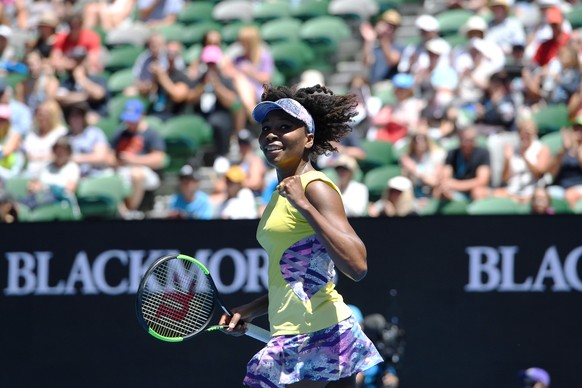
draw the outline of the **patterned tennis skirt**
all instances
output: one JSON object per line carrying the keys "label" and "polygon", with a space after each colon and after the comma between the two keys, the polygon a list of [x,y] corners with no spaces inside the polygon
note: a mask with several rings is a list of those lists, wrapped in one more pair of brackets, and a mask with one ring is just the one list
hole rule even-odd
{"label": "patterned tennis skirt", "polygon": [[249,387],[260,388],[282,387],[303,380],[332,381],[351,376],[358,372],[365,370],[383,361],[373,343],[366,336],[353,316],[333,326],[313,333],[294,335],[283,335],[273,337],[264,348],[251,359],[247,366],[247,373],[244,379],[244,385]]}

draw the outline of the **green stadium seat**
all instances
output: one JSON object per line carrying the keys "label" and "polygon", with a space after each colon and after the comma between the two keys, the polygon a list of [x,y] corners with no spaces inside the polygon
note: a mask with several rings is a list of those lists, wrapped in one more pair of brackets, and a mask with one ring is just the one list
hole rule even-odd
{"label": "green stadium seat", "polygon": [[249,26],[258,26],[258,24],[250,22],[240,21],[234,21],[224,26],[223,26],[221,30],[222,40],[225,45],[229,45],[238,41],[239,32],[242,27]]}
{"label": "green stadium seat", "polygon": [[199,59],[202,49],[202,44],[194,44],[188,48],[183,54],[183,58],[186,64],[190,64],[196,60]]}
{"label": "green stadium seat", "polygon": [[115,175],[110,176],[96,177],[87,177],[80,180],[76,194],[83,219],[94,218],[107,219],[116,218],[118,211],[118,207],[124,198],[125,194],[124,184],[120,176]]}
{"label": "green stadium seat", "polygon": [[182,165],[194,160],[198,163],[202,160],[204,153],[213,147],[213,130],[203,117],[193,114],[187,114],[167,120],[162,126],[159,131],[166,144],[166,152],[171,159],[165,169],[166,172],[172,173],[176,173]]}
{"label": "green stadium seat", "polygon": [[132,68],[135,62],[135,61],[144,49],[139,47],[131,46],[123,46],[110,49],[105,61],[105,70],[111,73],[118,71],[123,69]]}
{"label": "green stadium seat", "polygon": [[212,21],[212,12],[215,5],[211,2],[196,1],[187,3],[180,12],[177,19],[181,23],[187,25],[208,21]]}
{"label": "green stadium seat", "polygon": [[269,44],[272,44],[281,42],[299,40],[302,24],[301,20],[294,18],[282,18],[267,22],[261,26],[261,36],[263,40]]}
{"label": "green stadium seat", "polygon": [[408,3],[412,3],[416,2],[420,5],[422,5],[422,0],[417,0],[413,1],[409,0],[375,0],[379,8],[378,11],[378,15],[380,15],[384,12],[390,9],[394,9],[398,10],[404,2]]}
{"label": "green stadium seat", "polygon": [[168,41],[176,41],[181,42],[184,37],[185,25],[181,23],[172,23],[174,24],[160,26],[155,28],[154,30],[162,35]]}
{"label": "green stadium seat", "polygon": [[121,93],[128,87],[134,84],[134,78],[133,74],[132,69],[124,69],[112,73],[108,79],[107,84],[108,91],[114,96],[115,96]]}
{"label": "green stadium seat", "polygon": [[120,122],[118,118],[108,117],[103,117],[94,125],[101,129],[102,129],[108,139],[111,140],[117,131],[120,127]]}
{"label": "green stadium seat", "polygon": [[569,21],[572,26],[572,29],[577,29],[582,27],[582,5],[577,4],[573,7],[570,12],[569,12],[564,15],[567,20]]}
{"label": "green stadium seat", "polygon": [[252,15],[255,22],[262,24],[275,19],[287,17],[291,15],[291,7],[289,1],[279,0],[276,0],[268,2],[262,2],[254,5]]}
{"label": "green stadium seat", "polygon": [[180,38],[180,42],[186,47],[190,47],[195,44],[202,44],[205,34],[210,31],[221,31],[221,25],[213,21],[206,21],[204,22],[200,22],[193,25],[187,26],[183,29],[182,34]]}
{"label": "green stadium seat", "polygon": [[377,201],[382,195],[384,191],[389,180],[394,177],[401,175],[400,167],[395,165],[384,165],[386,166],[377,167],[365,172],[363,182],[368,189],[369,193],[369,201],[372,202]]}
{"label": "green stadium seat", "polygon": [[579,200],[575,205],[573,209],[572,209],[575,214],[582,214],[582,200]]}
{"label": "green stadium seat", "polygon": [[453,9],[451,10],[447,10],[436,15],[436,18],[439,22],[440,29],[439,34],[442,36],[458,35],[460,27],[475,13],[469,10],[459,9]]}
{"label": "green stadium seat", "polygon": [[342,18],[331,16],[323,16],[311,19],[304,22],[300,35],[301,39],[306,43],[310,45],[316,53],[326,56],[337,50],[341,41],[351,36],[351,31],[349,27]]}
{"label": "green stadium seat", "polygon": [[511,199],[498,197],[489,197],[473,201],[467,207],[467,213],[470,215],[512,215],[523,214],[524,212],[523,208],[517,203]]}
{"label": "green stadium seat", "polygon": [[303,0],[297,5],[291,8],[291,16],[300,20],[304,21],[322,16],[329,15],[328,11],[329,5],[329,0]]}
{"label": "green stadium seat", "polygon": [[30,178],[22,176],[16,176],[5,180],[4,184],[4,188],[8,194],[13,197],[17,201],[25,198],[28,193],[28,185],[30,181]]}
{"label": "green stadium seat", "polygon": [[393,145],[391,143],[382,141],[377,141],[363,140],[361,144],[362,149],[366,152],[366,158],[358,161],[358,163],[363,172],[366,173],[372,169],[378,167],[395,164],[396,161],[393,149]]}
{"label": "green stadium seat", "polygon": [[292,78],[301,74],[312,60],[314,56],[313,51],[310,46],[300,41],[295,41],[291,42],[282,42],[271,45],[271,52],[276,66],[285,77],[287,82]]}
{"label": "green stadium seat", "polygon": [[377,14],[379,8],[377,4],[374,0],[360,0],[356,1],[350,0],[333,0],[329,3],[328,12],[331,15],[340,17],[352,25],[359,25],[361,22],[370,20],[371,17]]}
{"label": "green stadium seat", "polygon": [[555,132],[547,133],[540,138],[540,140],[543,144],[547,145],[553,155],[556,155],[563,145],[562,136],[561,130]]}
{"label": "green stadium seat", "polygon": [[26,221],[33,222],[40,222],[63,221],[76,221],[82,219],[78,209],[68,201],[61,201],[57,203],[40,206],[31,210]]}
{"label": "green stadium seat", "polygon": [[238,21],[245,22],[251,22],[253,19],[253,4],[247,0],[230,0],[228,1],[222,1],[214,5],[212,16],[214,20],[223,24],[227,24]]}
{"label": "green stadium seat", "polygon": [[540,137],[550,132],[559,131],[561,128],[570,126],[568,115],[568,107],[564,104],[554,104],[542,108],[538,111],[534,113],[533,118],[538,128],[538,132]]}
{"label": "green stadium seat", "polygon": [[423,208],[419,211],[419,215],[423,216],[436,215],[466,215],[467,211],[468,201],[464,201],[458,200],[451,201],[436,199],[429,199]]}

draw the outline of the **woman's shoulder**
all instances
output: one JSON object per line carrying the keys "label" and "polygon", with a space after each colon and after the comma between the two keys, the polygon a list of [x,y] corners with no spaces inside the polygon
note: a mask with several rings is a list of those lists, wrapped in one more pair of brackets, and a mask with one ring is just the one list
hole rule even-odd
{"label": "woman's shoulder", "polygon": [[303,187],[305,188],[311,183],[315,181],[320,181],[324,182],[331,187],[340,194],[339,188],[335,184],[330,177],[327,176],[324,172],[317,170],[311,170],[301,174],[301,179]]}

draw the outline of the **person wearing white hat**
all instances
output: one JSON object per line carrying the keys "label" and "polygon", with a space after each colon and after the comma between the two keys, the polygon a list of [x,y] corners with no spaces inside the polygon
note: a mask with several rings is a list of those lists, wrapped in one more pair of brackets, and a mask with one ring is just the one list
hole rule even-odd
{"label": "person wearing white hat", "polygon": [[460,79],[458,92],[460,100],[464,104],[477,102],[482,96],[488,84],[491,75],[501,70],[505,63],[505,57],[500,47],[493,42],[478,38],[474,38],[469,41],[467,52],[457,61],[455,69],[460,73]]}
{"label": "person wearing white hat", "polygon": [[352,157],[344,154],[340,154],[331,160],[330,165],[334,167],[338,177],[337,185],[341,192],[347,217],[361,217],[367,215],[367,209],[369,196],[369,192],[366,185],[354,179],[354,174],[358,169],[358,162]]}
{"label": "person wearing white hat", "polygon": [[496,43],[501,47],[506,55],[510,55],[512,48],[512,43],[517,40],[525,42],[526,41],[525,30],[522,22],[515,17],[510,15],[511,8],[511,4],[509,0],[491,0],[489,3],[489,7],[493,16],[489,23],[487,33],[486,31],[485,39],[494,41]]}
{"label": "person wearing white hat", "polygon": [[368,213],[369,217],[402,217],[412,215],[414,214],[414,204],[415,200],[413,190],[413,185],[411,180],[403,176],[396,176],[388,180],[386,187],[380,199],[369,206]]}
{"label": "person wearing white hat", "polygon": [[426,14],[418,17],[415,22],[415,26],[418,30],[421,38],[420,42],[415,44],[411,44],[406,47],[403,52],[398,67],[398,72],[402,73],[406,73],[411,71],[413,67],[418,66],[425,67],[428,63],[428,58],[425,46],[428,41],[438,37],[440,29],[439,23],[437,19],[431,15],[427,15]]}

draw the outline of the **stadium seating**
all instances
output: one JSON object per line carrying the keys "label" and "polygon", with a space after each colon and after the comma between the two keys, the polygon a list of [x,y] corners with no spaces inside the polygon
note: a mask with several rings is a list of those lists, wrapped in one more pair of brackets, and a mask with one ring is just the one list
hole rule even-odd
{"label": "stadium seating", "polygon": [[569,126],[568,111],[566,104],[554,104],[542,108],[538,111],[534,113],[533,118],[538,128],[539,135],[542,136],[550,132],[559,131],[561,128]]}
{"label": "stadium seating", "polygon": [[139,47],[133,46],[124,46],[111,49],[107,55],[105,63],[105,70],[111,73],[124,69],[130,68],[134,66],[135,61],[144,49]]}
{"label": "stadium seating", "polygon": [[212,21],[212,14],[214,6],[213,2],[195,1],[187,3],[180,13],[178,15],[178,22],[188,25],[206,21]]}
{"label": "stadium seating", "polygon": [[290,41],[295,41],[299,39],[302,23],[299,19],[293,18],[281,18],[279,19],[273,20],[266,23],[261,26],[261,35],[264,41],[269,44]]}
{"label": "stadium seating", "polygon": [[274,1],[266,2],[262,2],[254,5],[252,15],[254,21],[260,24],[276,19],[291,16],[291,7],[289,1],[283,0],[276,0]]}
{"label": "stadium seating", "polygon": [[304,21],[322,16],[328,15],[329,0],[302,0],[299,4],[292,7],[291,11],[291,15],[299,20]]}
{"label": "stadium seating", "polygon": [[126,88],[130,86],[134,83],[134,79],[131,67],[117,71],[109,76],[107,83],[107,87],[112,96],[115,96],[123,92]]}
{"label": "stadium seating", "polygon": [[419,211],[419,215],[423,216],[436,215],[467,215],[467,207],[469,203],[468,201],[456,200],[452,201],[437,199],[429,199],[422,209]]}
{"label": "stadium seating", "polygon": [[476,200],[475,200],[467,206],[467,213],[470,215],[506,215],[510,214],[514,215],[519,214],[523,214],[526,210],[521,206],[511,199],[498,197],[490,197]]}
{"label": "stadium seating", "polygon": [[474,13],[471,11],[463,9],[454,9],[452,10],[448,10],[438,14],[435,18],[438,20],[440,29],[439,34],[443,36],[459,35],[459,30]]}
{"label": "stadium seating", "polygon": [[364,140],[361,144],[362,149],[367,153],[365,159],[358,161],[360,167],[365,174],[372,169],[378,167],[394,164],[396,160],[394,156],[393,147],[392,143],[381,141],[374,141]]}
{"label": "stadium seating", "polygon": [[386,187],[388,180],[393,177],[400,175],[400,167],[395,165],[387,165],[385,166],[377,167],[372,169],[365,173],[364,177],[363,182],[369,190],[369,200],[373,202],[379,199],[384,191]]}
{"label": "stadium seating", "polygon": [[119,176],[115,175],[110,176],[96,177],[89,177],[82,179],[79,183],[76,195],[81,213],[83,219],[96,218],[114,218],[118,213],[118,207],[125,195],[125,192],[122,180]]}

